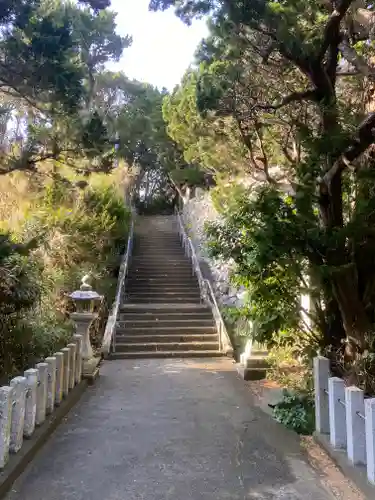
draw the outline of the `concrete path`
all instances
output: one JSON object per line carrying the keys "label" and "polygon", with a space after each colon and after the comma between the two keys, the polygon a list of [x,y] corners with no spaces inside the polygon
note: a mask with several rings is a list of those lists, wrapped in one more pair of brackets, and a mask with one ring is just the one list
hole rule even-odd
{"label": "concrete path", "polygon": [[8,495],[8,500],[255,500],[332,500],[332,496],[323,488],[316,473],[307,463],[296,438],[251,403],[251,396],[227,359],[211,360],[128,360],[106,362],[102,368],[100,380],[82,398]]}

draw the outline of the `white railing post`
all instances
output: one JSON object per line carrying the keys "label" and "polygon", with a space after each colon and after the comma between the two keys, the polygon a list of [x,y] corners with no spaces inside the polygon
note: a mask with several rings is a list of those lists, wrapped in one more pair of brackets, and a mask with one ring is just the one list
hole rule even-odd
{"label": "white railing post", "polygon": [[57,352],[52,356],[56,358],[56,373],[55,396],[55,405],[60,405],[62,400],[63,392],[64,369],[64,354],[61,352]]}
{"label": "white railing post", "polygon": [[8,386],[0,387],[0,469],[3,469],[7,463],[9,459],[9,449],[10,441],[11,423],[12,407],[13,393],[14,389]]}
{"label": "white railing post", "polygon": [[38,378],[37,397],[36,420],[36,425],[39,426],[45,421],[46,415],[47,396],[48,374],[48,363],[39,363],[35,366],[38,371]]}
{"label": "white railing post", "polygon": [[73,337],[75,341],[77,346],[76,351],[76,355],[75,374],[75,381],[77,384],[81,381],[82,375],[82,335],[76,333]]}
{"label": "white railing post", "polygon": [[19,376],[14,378],[10,382],[10,386],[14,389],[13,394],[12,406],[11,427],[9,450],[12,453],[17,453],[21,449],[23,442],[24,423],[25,415],[26,391],[27,381],[25,377]]}
{"label": "white railing post", "polygon": [[315,411],[316,431],[323,434],[328,434],[330,429],[329,416],[328,387],[328,380],[330,376],[330,363],[328,359],[322,356],[314,357],[314,384],[315,406]]}
{"label": "white railing post", "polygon": [[70,349],[66,347],[66,348],[61,349],[61,353],[62,352],[64,357],[63,364],[63,397],[67,397],[69,393],[69,384],[70,362]]}
{"label": "white railing post", "polygon": [[34,432],[35,427],[37,400],[38,376],[38,370],[34,369],[27,369],[24,373],[26,380],[26,395],[25,410],[24,433],[24,437],[30,438]]}
{"label": "white railing post", "polygon": [[337,449],[345,448],[347,440],[346,437],[346,420],[345,397],[345,381],[337,377],[330,377],[328,382],[329,402],[330,435],[330,441],[332,446]]}
{"label": "white railing post", "polygon": [[347,454],[349,459],[353,465],[366,463],[366,449],[365,424],[364,393],[357,386],[345,387],[346,419],[347,445]]}
{"label": "white railing post", "polygon": [[368,481],[375,485],[375,398],[370,398],[365,400],[365,422],[366,444],[366,452],[367,474]]}
{"label": "white railing post", "polygon": [[46,358],[45,361],[48,365],[47,376],[47,397],[46,414],[50,414],[53,412],[55,404],[56,386],[56,373],[57,361],[56,357],[52,356]]}
{"label": "white railing post", "polygon": [[76,356],[77,344],[75,343],[69,343],[66,347],[70,350],[69,359],[70,357],[69,368],[69,388],[70,390],[74,388],[75,386],[76,365]]}

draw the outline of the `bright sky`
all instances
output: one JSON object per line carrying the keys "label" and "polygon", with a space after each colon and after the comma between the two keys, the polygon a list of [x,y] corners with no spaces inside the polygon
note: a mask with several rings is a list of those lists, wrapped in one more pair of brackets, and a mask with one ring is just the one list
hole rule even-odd
{"label": "bright sky", "polygon": [[160,88],[165,87],[171,90],[179,82],[185,71],[193,60],[194,53],[199,43],[208,33],[205,21],[196,21],[192,26],[188,27],[181,22],[174,14],[172,10],[154,13],[148,11],[149,0],[112,0],[111,8],[118,13],[117,20],[117,32],[122,35],[130,34],[133,38],[133,45],[125,51],[120,63],[110,65],[111,69],[122,70],[129,77],[142,81],[146,81]]}

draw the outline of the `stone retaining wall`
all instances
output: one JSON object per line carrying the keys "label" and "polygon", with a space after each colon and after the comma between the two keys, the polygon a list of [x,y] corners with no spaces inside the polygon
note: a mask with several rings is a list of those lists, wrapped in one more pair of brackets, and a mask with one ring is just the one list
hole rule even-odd
{"label": "stone retaining wall", "polygon": [[188,193],[184,200],[182,215],[185,226],[194,245],[203,270],[206,278],[210,279],[214,289],[217,299],[221,305],[234,306],[239,306],[243,303],[244,297],[244,292],[231,286],[229,277],[230,273],[233,268],[233,262],[228,262],[218,259],[213,259],[208,256],[207,247],[207,240],[204,229],[205,223],[217,220],[221,217],[216,210],[211,199],[210,192],[199,188],[196,188],[194,193]]}

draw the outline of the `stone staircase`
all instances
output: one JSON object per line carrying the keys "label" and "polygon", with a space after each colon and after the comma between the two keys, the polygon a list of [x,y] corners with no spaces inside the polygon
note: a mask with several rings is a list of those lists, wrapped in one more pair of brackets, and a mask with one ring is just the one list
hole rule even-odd
{"label": "stone staircase", "polygon": [[219,338],[213,318],[211,308],[201,302],[198,282],[192,271],[191,261],[185,255],[179,239],[175,218],[171,216],[156,216],[152,217],[139,217],[135,229],[132,257],[126,284],[126,294],[117,321],[114,358],[194,357],[210,357],[223,355],[219,349]]}

